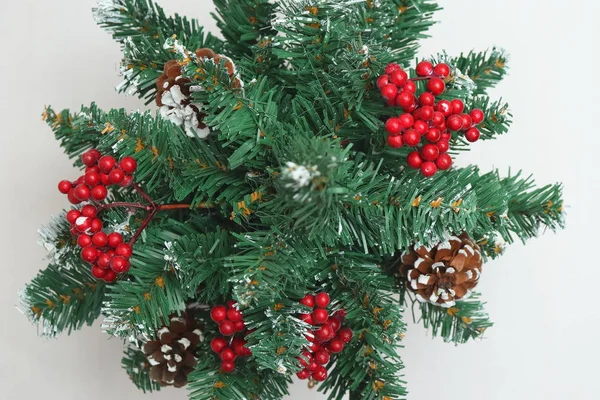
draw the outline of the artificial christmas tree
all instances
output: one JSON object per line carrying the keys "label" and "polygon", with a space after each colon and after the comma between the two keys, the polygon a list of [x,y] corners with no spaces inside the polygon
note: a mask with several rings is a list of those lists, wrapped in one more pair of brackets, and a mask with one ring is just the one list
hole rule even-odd
{"label": "artificial christmas tree", "polygon": [[506,132],[512,118],[505,103],[491,100],[486,92],[506,74],[506,58],[500,50],[451,56],[444,53],[416,61],[417,40],[423,37],[438,6],[430,0],[280,0],[215,0],[222,39],[205,33],[196,21],[178,16],[169,17],[150,0],[114,0],[101,2],[94,11],[97,19],[123,47],[122,82],[117,89],[159,106],[156,112],[102,111],[94,104],[75,112],[46,109],[43,115],[66,153],[84,170],[79,178],[57,184],[73,206],[41,230],[42,243],[49,251],[50,265],[36,276],[22,294],[23,310],[49,337],[91,324],[102,315],[104,331],[129,342],[121,363],[135,384],[144,391],[157,390],[164,385],[187,386],[191,399],[281,399],[294,375],[315,383],[332,398],[405,399],[407,391],[400,377],[403,364],[397,352],[405,330],[404,307],[411,307],[425,326],[448,342],[461,343],[481,336],[491,323],[475,290],[485,260],[501,255],[502,243],[533,238],[542,227],[559,228],[563,218],[560,184],[536,188],[530,179],[452,165],[458,153]]}

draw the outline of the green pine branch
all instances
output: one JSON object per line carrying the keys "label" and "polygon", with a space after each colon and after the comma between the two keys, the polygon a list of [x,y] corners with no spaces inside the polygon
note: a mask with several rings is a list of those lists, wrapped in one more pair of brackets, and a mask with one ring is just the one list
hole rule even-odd
{"label": "green pine branch", "polygon": [[[421,303],[410,297],[412,305],[413,312],[416,322],[421,322],[426,329],[431,333],[432,337],[441,336],[445,342],[451,342],[457,344],[461,344],[473,339],[481,338],[485,331],[493,325],[484,309],[484,304],[479,299],[479,293],[474,293],[468,298],[457,301],[455,306],[450,308],[445,308],[429,303]],[[419,318],[415,316],[415,308],[417,308],[420,314]]]}
{"label": "green pine branch", "polygon": [[202,28],[195,19],[190,20],[176,14],[172,17],[166,15],[163,9],[151,0],[104,0],[94,8],[94,13],[97,23],[111,33],[114,39],[122,45],[124,56],[122,63],[122,74],[125,81],[119,86],[119,90],[136,93],[141,98],[145,98],[147,103],[153,102],[156,93],[155,82],[162,72],[164,63],[174,58],[172,53],[163,47],[167,38],[175,36],[192,49],[208,47],[218,52],[224,47],[222,41],[209,33],[205,34]]}
{"label": "green pine branch", "polygon": [[53,337],[63,332],[69,334],[74,330],[80,329],[85,325],[91,326],[100,315],[102,303],[104,299],[106,286],[91,275],[89,271],[89,266],[81,261],[79,266],[62,266],[51,264],[45,269],[40,271],[37,275],[25,288],[21,295],[21,309],[33,323],[39,325],[41,335]]}
{"label": "green pine branch", "polygon": [[124,352],[124,355],[121,361],[121,365],[137,388],[143,391],[144,393],[149,392],[159,391],[161,387],[157,383],[150,379],[149,371],[150,369],[150,365],[145,355],[140,349],[128,345]]}

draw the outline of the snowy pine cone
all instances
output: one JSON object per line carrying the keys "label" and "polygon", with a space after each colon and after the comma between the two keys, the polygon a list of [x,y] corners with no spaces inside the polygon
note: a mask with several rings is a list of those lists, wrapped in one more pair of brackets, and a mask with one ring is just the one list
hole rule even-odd
{"label": "snowy pine cone", "polygon": [[453,236],[446,241],[438,244],[429,249],[423,246],[419,247],[414,246],[402,255],[399,271],[402,278],[407,280],[407,288],[416,293],[416,298],[422,302],[428,302],[445,307],[453,307],[456,300],[468,297],[473,289],[477,284],[481,273],[482,261],[479,246],[464,232],[459,237]]}

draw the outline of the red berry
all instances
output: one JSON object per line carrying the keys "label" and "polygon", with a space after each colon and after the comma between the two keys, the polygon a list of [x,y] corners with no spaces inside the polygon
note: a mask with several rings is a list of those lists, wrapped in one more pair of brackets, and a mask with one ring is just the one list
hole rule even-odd
{"label": "red berry", "polygon": [[464,104],[462,100],[458,99],[453,99],[451,102],[452,109],[452,113],[455,114],[460,114],[463,112],[464,108]]}
{"label": "red berry", "polygon": [[398,117],[400,124],[402,128],[407,129],[413,126],[414,122],[414,117],[409,113],[404,113]]}
{"label": "red berry", "polygon": [[465,138],[470,142],[476,142],[480,137],[480,130],[474,127],[472,128],[470,128],[465,134]]}
{"label": "red berry", "polygon": [[234,371],[235,369],[235,363],[231,362],[226,362],[222,361],[220,365],[220,370],[225,373],[230,373]]}
{"label": "red berry", "polygon": [[460,115],[463,121],[463,125],[462,129],[465,130],[466,130],[472,127],[473,123],[472,118],[467,114],[462,114]]}
{"label": "red berry", "polygon": [[97,259],[98,255],[98,252],[95,246],[85,246],[81,251],[81,258],[85,261],[89,263],[93,263]]}
{"label": "red berry", "polygon": [[384,99],[389,100],[393,99],[397,96],[398,90],[396,86],[391,84],[387,84],[381,88],[381,94]]}
{"label": "red berry", "polygon": [[101,279],[105,277],[107,273],[107,270],[100,267],[96,265],[95,265],[91,267],[91,272],[94,277],[98,279]]}
{"label": "red berry", "polygon": [[227,345],[227,341],[223,338],[219,337],[216,337],[212,339],[210,344],[212,351],[216,353],[220,353]]}
{"label": "red berry", "polygon": [[334,353],[338,353],[342,351],[344,347],[344,342],[343,342],[339,339],[335,338],[329,342],[329,347],[330,351]]}
{"label": "red berry", "polygon": [[229,347],[225,347],[220,353],[221,360],[227,362],[233,362],[237,357],[236,353]]}
{"label": "red berry", "polygon": [[315,301],[314,296],[310,295],[311,294],[306,294],[300,301],[300,303],[308,307],[313,308],[315,304]]}
{"label": "red berry", "polygon": [[403,90],[408,92],[414,95],[416,92],[417,88],[415,82],[411,81],[407,81],[403,88]]}
{"label": "red berry", "polygon": [[439,170],[445,170],[449,169],[452,165],[452,159],[450,155],[446,154],[440,154],[440,155],[436,160],[436,165]]}
{"label": "red berry", "polygon": [[124,178],[125,174],[124,173],[121,169],[115,168],[111,170],[108,176],[111,183],[112,184],[118,184],[122,182]]}
{"label": "red berry", "polygon": [[392,135],[388,135],[387,140],[388,145],[393,148],[398,148],[402,147],[403,143],[402,136],[398,135],[396,136]]}
{"label": "red berry", "polygon": [[219,328],[220,333],[225,336],[232,336],[235,332],[235,326],[232,322],[227,320],[223,320],[220,325]]}
{"label": "red berry", "polygon": [[435,111],[433,114],[432,121],[433,125],[437,127],[439,127],[443,125],[444,124],[446,119],[442,113],[438,111]]}
{"label": "red berry", "polygon": [[117,255],[112,258],[110,262],[110,268],[116,273],[122,273],[128,271],[130,268],[130,263],[125,257]]}
{"label": "red berry", "polygon": [[395,71],[391,74],[390,75],[390,79],[391,83],[397,86],[404,86],[406,83],[408,79],[408,75],[407,74],[404,70],[400,69],[396,71]]}
{"label": "red berry", "polygon": [[81,216],[81,212],[78,210],[73,209],[69,211],[68,211],[66,215],[66,217],[67,221],[71,224],[74,224],[79,217]]}
{"label": "red berry", "polygon": [[434,161],[439,155],[439,151],[438,147],[434,144],[426,144],[422,147],[421,151],[421,155],[424,160],[429,161]]}
{"label": "red berry", "polygon": [[434,68],[432,63],[428,61],[422,61],[417,64],[416,69],[416,74],[421,77],[427,77],[432,75],[434,71]]}
{"label": "red berry", "polygon": [[427,83],[427,90],[431,92],[432,94],[436,96],[440,95],[444,92],[445,88],[445,84],[443,80],[439,78],[431,78]]}
{"label": "red berry", "polygon": [[91,198],[97,201],[101,201],[104,200],[107,196],[107,190],[105,186],[99,185],[94,187],[93,187],[90,192]]}
{"label": "red berry", "polygon": [[85,234],[80,234],[78,237],[77,242],[80,247],[86,247],[92,244],[92,239],[89,235]]}
{"label": "red berry", "polygon": [[433,106],[435,103],[435,96],[428,92],[423,92],[419,97],[419,104],[423,106]]}
{"label": "red berry", "polygon": [[244,339],[240,338],[234,338],[231,343],[231,347],[237,356],[246,356],[247,352],[249,349],[245,348],[246,343],[247,343]]}
{"label": "red berry", "polygon": [[93,166],[97,163],[98,159],[98,155],[99,153],[97,151],[95,152],[91,150],[82,154],[81,159],[83,164],[87,166]]}
{"label": "red berry", "polygon": [[326,325],[321,326],[321,328],[315,332],[315,336],[318,340],[323,341],[324,341],[328,340],[334,336],[334,332],[330,325],[328,324],[324,324]]}
{"label": "red berry", "polygon": [[235,332],[242,332],[246,330],[246,326],[244,322],[245,321],[238,321],[233,323],[234,324],[234,328]]}
{"label": "red berry", "polygon": [[441,131],[437,128],[430,128],[425,136],[425,137],[428,141],[433,143],[438,141],[441,137]]}
{"label": "red berry", "polygon": [[480,123],[484,120],[485,116],[482,110],[480,109],[473,109],[472,111],[471,109],[470,115],[474,124],[476,125]]}
{"label": "red berry", "polygon": [[315,381],[320,382],[324,381],[327,377],[327,370],[322,366],[318,366],[312,373],[312,377]]}
{"label": "red berry", "polygon": [[91,172],[95,172],[99,173],[100,171],[96,164],[93,166],[86,167],[85,172],[86,173]]}
{"label": "red berry", "polygon": [[400,107],[405,108],[411,106],[414,102],[414,95],[411,93],[405,90],[403,90],[398,94],[396,98],[396,102]]}
{"label": "red berry", "polygon": [[101,231],[103,227],[103,225],[102,220],[98,218],[94,218],[91,223],[90,230],[91,233],[95,233]]}
{"label": "red berry", "polygon": [[311,373],[310,372],[308,369],[303,369],[296,374],[299,379],[304,380],[309,378]]}
{"label": "red berry", "polygon": [[319,344],[312,342],[311,342],[309,346],[309,350],[314,353],[319,352],[317,351],[321,350],[321,346],[319,346]]}
{"label": "red berry", "polygon": [[105,247],[108,241],[108,235],[105,233],[100,231],[100,232],[95,233],[92,237],[92,241],[94,245],[100,248]]}
{"label": "red berry", "polygon": [[93,218],[97,215],[96,214],[97,211],[95,206],[89,204],[84,206],[81,209],[81,215],[87,217]]}
{"label": "red berry", "polygon": [[106,275],[104,277],[105,282],[109,283],[115,281],[117,277],[116,273],[115,272],[111,270],[107,270],[106,273]]}
{"label": "red berry", "polygon": [[425,120],[423,121],[428,121],[432,119],[434,114],[434,110],[433,107],[429,106],[424,106],[420,108],[419,115],[420,119]]}
{"label": "red berry", "polygon": [[448,65],[444,63],[440,63],[435,66],[433,72],[438,76],[443,78],[447,77],[450,73],[450,69]]}
{"label": "red berry", "polygon": [[322,350],[315,353],[314,358],[314,359],[317,364],[324,365],[328,363],[330,359],[330,356],[328,352]]}
{"label": "red berry", "polygon": [[307,369],[310,371],[315,371],[319,366],[316,362],[312,361],[314,362],[311,362]]}
{"label": "red berry", "polygon": [[227,310],[227,319],[235,323],[235,322],[242,321],[242,319],[243,317],[241,312],[237,309],[232,307]]}
{"label": "red berry", "polygon": [[340,328],[341,327],[341,323],[340,319],[336,317],[331,317],[333,318],[329,318],[328,322],[331,326],[333,330],[337,332]]}
{"label": "red berry", "polygon": [[313,311],[312,315],[314,323],[314,324],[319,325],[326,323],[329,317],[327,310],[318,308]]}
{"label": "red berry", "polygon": [[81,201],[85,201],[88,200],[90,195],[90,191],[86,184],[80,184],[74,188],[73,193],[75,197],[76,198]]}
{"label": "red berry", "polygon": [[137,167],[137,163],[135,159],[132,157],[128,156],[121,159],[119,165],[121,169],[121,170],[127,174],[131,174],[135,171]]}
{"label": "red berry", "polygon": [[60,193],[67,194],[72,189],[72,185],[70,181],[66,180],[63,180],[58,183],[58,189]]}
{"label": "red berry", "polygon": [[105,253],[101,253],[103,254],[100,254],[97,260],[97,262],[98,266],[104,269],[108,269],[110,266],[110,262],[112,258],[112,255]]}
{"label": "red berry", "polygon": [[353,333],[351,329],[347,327],[343,327],[338,333],[338,336],[340,340],[344,343],[349,343],[351,340],[353,336]]}
{"label": "red berry", "polygon": [[385,128],[388,133],[395,136],[400,134],[402,127],[400,120],[397,118],[392,117],[387,120],[385,124]]}
{"label": "red berry", "polygon": [[132,176],[130,175],[125,175],[123,179],[119,185],[122,187],[126,187],[130,186],[133,180]]}
{"label": "red berry", "polygon": [[311,353],[307,351],[303,351],[300,357],[298,357],[299,362],[302,367],[308,367],[313,361],[313,357]]}
{"label": "red berry", "polygon": [[115,252],[116,254],[125,258],[128,259],[131,257],[132,253],[132,249],[130,245],[125,243],[121,243],[115,248]]}
{"label": "red berry", "polygon": [[428,124],[424,121],[420,120],[416,120],[414,124],[414,128],[417,132],[421,134],[425,134],[428,130],[429,128]]}
{"label": "red berry", "polygon": [[75,226],[78,231],[80,232],[84,232],[88,230],[91,226],[92,219],[88,218],[89,217],[80,216],[75,222]]}
{"label": "red berry", "polygon": [[100,177],[99,173],[92,171],[88,172],[85,173],[84,179],[85,183],[91,187],[93,187],[99,184],[100,182]]}
{"label": "red berry", "polygon": [[116,161],[112,156],[106,155],[101,157],[98,161],[98,166],[101,172],[107,174],[112,170],[116,163]]}
{"label": "red berry", "polygon": [[442,113],[445,117],[449,117],[452,113],[453,108],[451,102],[447,100],[440,100],[436,106],[436,110]]}
{"label": "red berry", "polygon": [[300,314],[300,319],[304,322],[311,325],[314,325],[314,321],[312,315],[313,314]]}
{"label": "red berry", "polygon": [[422,165],[423,161],[418,151],[412,151],[407,157],[407,164],[408,164],[410,168],[417,169]]}
{"label": "red berry", "polygon": [[120,244],[123,243],[123,238],[121,234],[117,232],[113,232],[108,235],[108,243],[107,241],[108,246],[114,249],[115,248]]}
{"label": "red berry", "polygon": [[214,322],[219,323],[225,320],[227,316],[227,309],[225,306],[221,305],[217,305],[212,308],[210,314],[211,318]]}
{"label": "red berry", "polygon": [[326,308],[330,303],[330,297],[327,293],[323,292],[319,292],[315,297],[315,302],[316,306],[322,308]]}
{"label": "red berry", "polygon": [[391,63],[387,65],[385,69],[385,73],[389,75],[398,70],[399,70],[403,69],[396,63]]}
{"label": "red berry", "polygon": [[437,166],[431,161],[426,161],[421,165],[420,169],[422,174],[426,177],[430,177],[436,174],[437,172]]}
{"label": "red berry", "polygon": [[377,78],[376,84],[377,88],[381,89],[381,88],[389,83],[389,76],[387,75],[382,75]]}
{"label": "red berry", "polygon": [[413,101],[410,106],[402,108],[404,112],[409,113],[414,112],[418,107],[417,103],[413,99]]}
{"label": "red berry", "polygon": [[102,185],[107,186],[111,184],[108,174],[102,173],[100,173],[100,182]]}
{"label": "red berry", "polygon": [[436,143],[437,148],[438,147],[440,154],[445,153],[449,150],[449,144],[448,140],[441,139],[441,140]]}
{"label": "red berry", "polygon": [[420,143],[421,139],[421,135],[415,129],[411,129],[406,131],[403,133],[402,138],[405,144],[412,147],[416,146]]}
{"label": "red berry", "polygon": [[346,311],[342,309],[339,310],[334,313],[334,315],[337,319],[338,317],[342,322],[345,319],[346,315]]}
{"label": "red berry", "polygon": [[82,202],[80,201],[77,197],[76,198],[74,193],[75,193],[74,189],[73,189],[68,192],[67,197],[70,203],[76,205]]}
{"label": "red berry", "polygon": [[447,120],[447,125],[450,130],[454,131],[458,131],[462,129],[463,125],[463,120],[460,115],[451,115]]}

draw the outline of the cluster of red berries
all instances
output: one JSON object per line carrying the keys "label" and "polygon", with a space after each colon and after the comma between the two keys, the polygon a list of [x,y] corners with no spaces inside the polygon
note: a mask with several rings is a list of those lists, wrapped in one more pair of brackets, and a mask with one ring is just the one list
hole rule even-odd
{"label": "cluster of red berries", "polygon": [[302,314],[300,319],[316,328],[305,336],[311,343],[308,349],[302,352],[301,357],[298,358],[299,362],[303,369],[297,373],[298,378],[303,379],[311,378],[319,382],[326,380],[328,374],[325,365],[330,361],[332,354],[340,353],[344,348],[346,344],[350,342],[353,336],[352,330],[347,327],[342,327],[346,313],[342,309],[330,316],[327,308],[330,304],[330,297],[326,292],[321,292],[315,296],[308,294],[300,301],[300,303],[313,309],[312,313]]}
{"label": "cluster of red berries", "polygon": [[[436,97],[445,92],[445,79],[450,72],[449,66],[443,63],[435,65],[428,61],[421,61],[416,68],[417,78],[409,79],[408,75],[397,63],[392,63],[387,66],[384,74],[377,79],[377,85],[388,105],[401,107],[405,112],[397,117],[390,117],[386,122],[385,127],[388,134],[387,143],[391,148],[399,148],[405,145],[411,147],[423,145],[408,155],[407,160],[409,167],[420,170],[424,176],[431,177],[441,170],[448,170],[452,165],[452,159],[448,153],[450,140],[454,131],[463,131],[468,142],[475,142],[480,138],[480,131],[475,127],[485,119],[482,109],[474,109],[469,113],[464,112],[464,102],[459,99],[436,101]],[[426,90],[417,96],[415,80],[427,80]]]}
{"label": "cluster of red berries", "polygon": [[103,223],[97,215],[97,210],[95,206],[89,204],[82,207],[81,210],[73,209],[66,213],[66,219],[71,225],[71,233],[76,236],[78,245],[82,248],[81,253],[81,258],[86,262],[92,264],[91,271],[92,275],[107,282],[112,282],[116,279],[117,275],[128,271],[130,267],[129,259],[132,254],[132,249],[130,245],[123,242],[123,238],[121,234],[117,232],[107,234],[102,231],[103,227]]}
{"label": "cluster of red berries", "polygon": [[[248,357],[252,355],[251,350],[246,347],[247,342],[244,338],[248,333],[241,311],[236,306],[237,304],[233,301],[229,301],[226,306],[221,305],[217,305],[212,308],[210,313],[211,319],[219,325],[219,331],[224,337],[214,337],[210,344],[212,351],[219,355],[221,362],[220,368],[222,372],[229,373],[233,372],[235,368],[235,360],[239,357]],[[242,337],[234,337],[239,333]]]}
{"label": "cluster of red berries", "polygon": [[112,185],[119,185],[123,187],[129,186],[132,182],[132,175],[137,168],[137,164],[134,158],[127,156],[121,159],[118,164],[113,156],[107,155],[102,156],[99,151],[95,149],[91,149],[82,154],[81,159],[86,168],[85,173],[73,182],[66,180],[59,181],[58,188],[60,192],[67,195],[69,201],[73,204],[78,204],[84,201],[92,200],[101,201],[107,197],[107,186]]}

